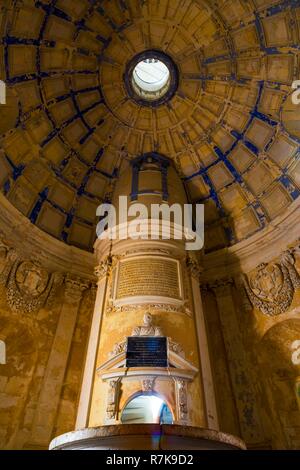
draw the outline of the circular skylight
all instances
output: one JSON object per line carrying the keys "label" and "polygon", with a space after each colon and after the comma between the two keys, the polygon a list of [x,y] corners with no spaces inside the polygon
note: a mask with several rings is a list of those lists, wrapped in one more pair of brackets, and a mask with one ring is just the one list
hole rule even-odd
{"label": "circular skylight", "polygon": [[161,61],[157,59],[152,59],[150,58],[139,62],[135,67],[133,73],[133,78],[137,86],[138,86],[145,92],[151,92],[155,93],[160,91],[164,89],[170,78],[170,73],[168,67]]}
{"label": "circular skylight", "polygon": [[140,104],[147,106],[157,106],[167,101],[173,96],[176,91],[178,83],[178,74],[177,69],[171,58],[162,52],[158,51],[146,51],[134,57],[127,66],[125,74],[125,82],[129,95]]}

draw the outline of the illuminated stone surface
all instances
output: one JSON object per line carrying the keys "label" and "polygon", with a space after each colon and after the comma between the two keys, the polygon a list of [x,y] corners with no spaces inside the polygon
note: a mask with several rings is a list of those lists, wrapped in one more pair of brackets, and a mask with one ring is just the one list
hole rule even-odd
{"label": "illuminated stone surface", "polygon": [[[131,193],[130,183],[115,189],[134,158],[146,152],[158,152],[172,159],[192,201],[206,203],[206,249],[199,257],[201,270],[190,264],[188,272],[193,272],[190,289],[202,291],[195,295],[197,311],[175,298],[173,303],[147,303],[158,323],[172,338],[170,354],[178,367],[188,367],[183,378],[194,382],[190,392],[189,419],[192,425],[213,428],[216,415],[220,431],[241,437],[249,449],[300,449],[299,366],[295,342],[300,340],[299,239],[300,204],[299,108],[291,102],[292,82],[299,79],[300,10],[297,1],[261,0],[142,2],[136,0],[120,3],[111,0],[93,4],[87,0],[57,0],[54,9],[52,0],[14,2],[2,0],[0,11],[0,79],[7,83],[7,106],[0,106],[0,340],[7,342],[7,365],[0,365],[0,449],[47,449],[52,438],[75,429],[88,341],[96,344],[101,319],[92,313],[106,308],[106,327],[99,361],[88,368],[100,383],[104,360],[114,367],[116,354],[124,358],[124,337],[142,324],[146,306],[128,301],[111,303],[96,287],[105,281],[98,276],[109,268],[98,263],[109,249],[93,254],[96,209],[100,201]],[[173,97],[165,104],[153,108],[140,105],[128,97],[124,81],[125,66],[137,53],[158,48],[171,57],[179,70],[179,85]],[[118,413],[133,393],[151,390],[158,371],[152,370],[153,376],[127,382]],[[185,196],[174,171],[169,179],[170,202],[182,202]],[[147,190],[150,180],[155,191],[162,192],[161,178],[154,172],[140,178],[138,191]],[[101,426],[107,410],[107,402],[94,402],[93,426]],[[211,363],[213,381],[202,386],[194,365],[207,379]],[[175,394],[161,382],[157,387],[175,403]],[[201,359],[199,361],[193,322],[198,324]],[[176,387],[177,398],[185,394],[185,389],[180,376]],[[179,409],[182,421],[186,420],[186,402]],[[217,409],[214,415],[211,399],[214,394]],[[113,400],[107,412],[114,413]],[[92,271],[98,262],[97,277]],[[109,389],[113,399],[114,382]]]}
{"label": "illuminated stone surface", "polygon": [[[210,252],[248,238],[265,227],[286,210],[299,194],[299,182],[293,167],[299,143],[299,108],[289,109],[292,82],[299,78],[298,55],[300,11],[295,2],[268,1],[199,1],[165,3],[129,1],[123,9],[117,2],[103,1],[100,7],[87,1],[60,0],[51,8],[52,1],[35,2],[27,0],[15,6],[7,0],[2,5],[0,31],[3,41],[0,51],[0,76],[9,86],[9,99],[5,123],[0,128],[2,153],[0,164],[5,170],[5,175],[1,172],[1,186],[7,198],[36,225],[60,240],[91,251],[95,236],[95,208],[103,198],[109,198],[117,175],[126,160],[153,149],[173,159],[192,200],[205,202],[207,218],[206,251]],[[137,54],[149,49],[158,49],[170,56],[179,70],[179,86],[171,100],[155,109],[141,106],[128,97],[123,77],[128,63]]]}

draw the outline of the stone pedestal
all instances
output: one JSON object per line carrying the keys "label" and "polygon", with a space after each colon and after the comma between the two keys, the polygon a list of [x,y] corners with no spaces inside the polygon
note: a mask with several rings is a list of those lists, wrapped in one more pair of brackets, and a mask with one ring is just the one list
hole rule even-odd
{"label": "stone pedestal", "polygon": [[81,430],[68,433],[58,437],[53,440],[50,445],[50,450],[151,450],[155,451],[168,450],[176,451],[191,450],[246,450],[246,446],[242,440],[236,437],[221,432],[194,427],[171,425],[145,424],[133,424],[127,425],[104,426],[93,428],[88,428]]}

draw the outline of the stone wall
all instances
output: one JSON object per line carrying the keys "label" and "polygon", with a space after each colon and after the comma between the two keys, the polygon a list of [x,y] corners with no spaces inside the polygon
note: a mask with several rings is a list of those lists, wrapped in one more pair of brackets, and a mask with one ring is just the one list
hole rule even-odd
{"label": "stone wall", "polygon": [[260,263],[263,256],[262,252],[256,251],[255,257],[257,265],[247,272],[237,268],[243,263],[241,258],[227,265],[229,274],[222,279],[212,280],[201,285],[210,340],[210,349],[212,358],[220,424],[222,430],[240,435],[250,448],[297,449],[300,445],[300,428],[299,385],[300,365],[299,355],[300,325],[300,263],[299,242],[288,244],[286,251],[277,250],[273,244],[273,258]]}
{"label": "stone wall", "polygon": [[[90,319],[94,304],[95,293],[93,275],[88,276],[80,272],[76,274],[76,256],[81,254],[73,252],[71,261],[69,251],[64,249],[65,263],[65,270],[62,262],[54,240],[48,239],[38,240],[37,232],[32,232],[30,225],[22,224],[22,216],[12,211],[9,218],[8,206],[1,200],[0,222],[0,339],[6,345],[6,357],[2,359],[0,367],[0,449],[47,449],[52,436],[74,429],[79,391],[87,341],[90,327]],[[85,263],[84,253],[81,270]]]}
{"label": "stone wall", "polygon": [[[205,319],[207,324],[220,430],[241,436],[250,448],[296,449],[300,446],[299,427],[299,345],[300,335],[300,294],[299,283],[300,265],[299,242],[295,241],[298,234],[298,208],[294,207],[281,224],[253,239],[251,244],[241,245],[203,258],[201,282]],[[93,267],[97,263],[92,255],[64,245],[35,228],[0,195],[0,339],[6,343],[6,364],[0,364],[0,449],[34,449],[47,448],[51,438],[74,429],[87,342],[95,296]]]}

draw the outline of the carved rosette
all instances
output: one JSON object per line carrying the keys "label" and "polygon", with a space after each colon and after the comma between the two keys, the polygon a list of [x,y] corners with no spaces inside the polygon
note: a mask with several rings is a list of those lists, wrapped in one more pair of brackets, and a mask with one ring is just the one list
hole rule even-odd
{"label": "carved rosette", "polygon": [[292,303],[294,296],[295,289],[300,287],[300,277],[295,267],[295,260],[292,250],[283,253],[279,263],[263,264],[259,265],[255,271],[249,275],[244,277],[244,285],[248,296],[253,306],[259,310],[264,314],[270,316],[276,316],[285,313]]}

